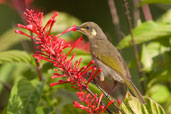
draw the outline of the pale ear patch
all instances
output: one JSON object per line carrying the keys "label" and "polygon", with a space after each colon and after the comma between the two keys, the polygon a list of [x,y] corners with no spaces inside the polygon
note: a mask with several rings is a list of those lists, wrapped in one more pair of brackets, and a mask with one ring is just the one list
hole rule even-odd
{"label": "pale ear patch", "polygon": [[96,36],[97,32],[96,33],[95,29],[92,29],[91,31],[91,35]]}

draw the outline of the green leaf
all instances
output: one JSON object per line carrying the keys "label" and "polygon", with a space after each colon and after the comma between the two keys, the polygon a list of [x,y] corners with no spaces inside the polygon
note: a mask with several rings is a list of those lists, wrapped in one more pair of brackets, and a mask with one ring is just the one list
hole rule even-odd
{"label": "green leaf", "polygon": [[147,93],[151,98],[160,103],[162,103],[167,102],[167,101],[169,98],[171,94],[170,93],[168,88],[167,87],[167,86],[157,84],[157,85],[152,86],[148,91]]}
{"label": "green leaf", "polygon": [[152,42],[146,45],[144,44],[142,48],[141,61],[143,65],[143,69],[147,71],[150,71],[152,69],[153,59],[155,57],[162,54],[167,51],[170,51],[170,48],[168,47],[163,46],[158,42]]}
{"label": "green leaf", "polygon": [[[132,110],[131,112],[130,108],[133,110],[135,114],[165,114],[165,112],[163,108],[156,102],[150,98],[149,97],[145,97],[145,99],[147,103],[148,104],[143,105],[140,103],[138,99],[132,96],[127,96],[125,100],[125,101],[127,104],[127,105],[123,103],[121,104],[120,108],[127,114],[132,114]],[[121,114],[121,112],[119,113]]]}
{"label": "green leaf", "polygon": [[12,50],[8,51],[0,52],[0,64],[9,63],[17,63],[15,62],[20,63],[29,63],[27,64],[33,63],[33,57],[24,51]]}
{"label": "green leaf", "polygon": [[158,4],[156,3],[160,4],[158,3],[163,4],[171,4],[171,0],[143,0],[141,3],[141,5],[148,4]]}
{"label": "green leaf", "polygon": [[[171,24],[155,23],[157,22],[151,21],[147,21],[149,22],[145,22],[141,24],[134,29],[133,30],[134,37],[135,41],[136,44],[140,44],[148,41],[157,39],[162,38],[167,38],[171,36]],[[117,47],[120,49],[123,48],[130,46],[131,46],[131,36],[129,35],[124,38],[123,39],[118,45]]]}
{"label": "green leaf", "polygon": [[39,102],[41,96],[44,83],[43,82],[39,82],[36,80],[31,81],[33,82],[29,82],[29,81],[25,79],[21,79],[18,83],[16,83],[12,89],[11,94],[9,100],[7,112],[9,114],[33,114],[35,112],[35,108],[36,108]]}

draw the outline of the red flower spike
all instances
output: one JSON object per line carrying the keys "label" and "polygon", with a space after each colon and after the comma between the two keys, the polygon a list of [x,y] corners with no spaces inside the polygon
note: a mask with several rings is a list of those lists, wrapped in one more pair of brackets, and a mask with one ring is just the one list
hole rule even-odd
{"label": "red flower spike", "polygon": [[102,93],[98,99],[97,96],[98,95],[94,95],[92,99],[92,97],[89,93],[88,95],[84,92],[77,92],[77,95],[81,101],[85,103],[87,106],[82,105],[75,101],[76,102],[72,102],[74,103],[74,107],[76,107],[84,110],[90,113],[91,114],[96,114],[94,113],[99,114],[103,114],[104,112],[111,103],[113,103],[113,100],[110,101],[106,106],[105,108],[104,106],[100,104],[104,95]]}
{"label": "red flower spike", "polygon": [[[56,21],[55,18],[58,14],[59,13],[55,13],[53,17],[47,22],[46,26],[43,27],[42,23],[43,21],[43,14],[42,12],[38,13],[36,13],[32,10],[27,10],[24,14],[26,18],[26,23],[27,21],[28,25],[24,25],[18,24],[17,26],[25,29],[33,33],[35,37],[34,37],[23,32],[19,30],[15,30],[15,32],[23,35],[33,39],[35,40],[36,47],[36,51],[34,55],[32,56],[35,58],[39,61],[44,60],[51,63],[56,67],[57,67],[56,70],[57,72],[51,77],[52,79],[60,77],[64,77],[65,79],[64,80],[60,80],[56,82],[50,84],[51,87],[56,85],[61,84],[71,83],[71,87],[72,87],[79,90],[79,91],[83,91],[84,87],[88,88],[88,84],[94,77],[98,75],[98,73],[102,70],[98,69],[97,72],[95,66],[93,66],[94,62],[95,61],[92,61],[86,66],[79,68],[80,65],[82,61],[82,57],[77,61],[74,62],[74,66],[72,66],[73,61],[76,54],[72,54],[70,59],[68,59],[68,55],[71,54],[72,50],[78,45],[83,38],[81,37],[74,43],[72,47],[68,53],[66,53],[62,50],[72,46],[69,44],[63,39],[57,38],[61,35],[66,33],[70,31],[76,31],[76,27],[74,24],[74,26],[55,36],[52,34],[50,34],[51,30],[53,26]],[[99,104],[101,102],[102,96],[102,94],[98,99],[96,94],[92,97],[89,93],[87,96],[87,94],[83,92],[77,95],[79,99],[87,105],[85,106],[78,104],[80,103],[74,102],[75,106],[85,110],[91,114],[95,113],[99,113],[105,110],[104,107]],[[90,74],[90,78],[87,82],[85,75],[90,73],[87,71],[91,71]],[[56,73],[59,71],[62,71],[62,73]]]}

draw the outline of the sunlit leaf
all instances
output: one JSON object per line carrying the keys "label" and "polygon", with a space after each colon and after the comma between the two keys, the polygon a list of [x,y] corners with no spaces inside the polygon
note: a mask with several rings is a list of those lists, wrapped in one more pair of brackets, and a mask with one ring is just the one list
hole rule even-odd
{"label": "sunlit leaf", "polygon": [[169,99],[170,93],[167,87],[163,85],[155,85],[150,88],[149,89],[147,93],[151,98],[160,103],[164,103],[165,102]]}
{"label": "sunlit leaf", "polygon": [[[145,22],[141,24],[134,29],[133,28],[134,39],[135,37],[135,42],[136,44],[140,44],[148,41],[157,39],[162,38],[164,39],[165,38],[171,37],[171,24],[155,23],[157,22],[151,21],[147,21],[149,22]],[[131,38],[129,34],[128,36],[127,36],[124,38],[123,39],[118,45],[117,47],[120,48],[124,48],[130,46],[131,46]]]}
{"label": "sunlit leaf", "polygon": [[155,57],[162,54],[167,51],[170,51],[170,48],[168,47],[163,46],[158,42],[152,42],[146,45],[144,44],[142,48],[141,61],[143,65],[143,69],[147,71],[151,70],[152,69],[153,59]]}
{"label": "sunlit leaf", "polygon": [[[142,105],[137,98],[136,98],[132,96],[127,96],[125,100],[125,101],[127,104],[122,103],[121,106],[120,106],[123,111],[127,114],[133,114],[133,112],[136,114],[165,114],[165,112],[163,108],[156,102],[150,98],[149,97],[145,97],[146,103],[147,104]],[[131,107],[131,111],[130,109]],[[119,113],[121,114],[121,112]]]}

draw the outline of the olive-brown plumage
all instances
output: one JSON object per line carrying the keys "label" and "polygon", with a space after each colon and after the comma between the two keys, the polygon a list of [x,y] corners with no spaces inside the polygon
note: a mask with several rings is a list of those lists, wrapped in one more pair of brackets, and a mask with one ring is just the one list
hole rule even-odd
{"label": "olive-brown plumage", "polygon": [[87,22],[77,27],[77,30],[81,32],[87,36],[90,42],[90,46],[91,54],[94,60],[95,60],[95,64],[98,68],[102,68],[102,71],[100,75],[100,80],[102,81],[106,78],[104,77],[109,77],[115,81],[117,81],[121,83],[125,83],[131,90],[140,101],[140,102],[144,104],[146,103],[144,99],[139,91],[135,86],[131,80],[131,76],[128,69],[127,65],[122,57],[118,51],[107,38],[103,31],[101,29],[96,23],[92,22]]}

